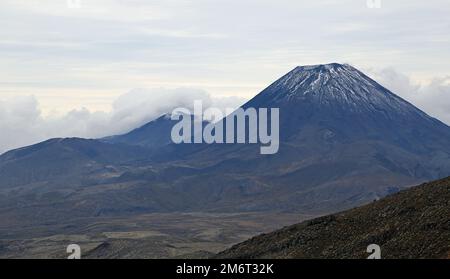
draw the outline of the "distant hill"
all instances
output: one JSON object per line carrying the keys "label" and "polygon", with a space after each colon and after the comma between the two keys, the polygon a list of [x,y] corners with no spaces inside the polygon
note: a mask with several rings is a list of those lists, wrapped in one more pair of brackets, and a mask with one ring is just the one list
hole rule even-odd
{"label": "distant hill", "polygon": [[376,244],[380,246],[382,258],[450,258],[450,177],[444,179],[424,184],[392,195],[368,205],[343,212],[314,219],[273,232],[255,237],[218,254],[217,258],[353,258],[365,258],[369,255],[366,251],[367,245]]}
{"label": "distant hill", "polygon": [[139,147],[121,144],[111,144],[92,139],[72,138],[56,138],[31,146],[17,149],[7,152],[0,156],[0,189],[12,188],[33,183],[45,182],[51,184],[57,182],[62,185],[58,185],[59,189],[64,188],[68,185],[81,181],[86,181],[90,175],[103,173],[102,178],[110,177],[114,177],[117,173],[112,166],[128,165],[141,159],[147,158],[149,152],[145,149]]}
{"label": "distant hill", "polygon": [[102,141],[112,143],[121,143],[131,145],[135,145],[145,147],[151,149],[156,149],[168,145],[172,143],[171,138],[171,130],[173,126],[178,121],[172,121],[170,118],[170,114],[165,114],[150,122],[144,125],[125,134],[107,137],[102,139]]}

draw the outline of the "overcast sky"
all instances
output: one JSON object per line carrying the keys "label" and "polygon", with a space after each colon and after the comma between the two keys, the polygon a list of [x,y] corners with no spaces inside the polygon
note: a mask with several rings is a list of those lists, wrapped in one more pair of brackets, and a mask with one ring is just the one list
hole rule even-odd
{"label": "overcast sky", "polygon": [[[374,77],[388,88],[412,102],[430,114],[450,124],[450,0],[381,0],[381,7],[375,7],[364,0],[275,0],[158,0],[0,0],[0,128],[9,131],[10,140],[0,139],[0,151],[37,141],[49,136],[99,136],[99,126],[103,133],[118,132],[117,128],[106,128],[126,103],[141,102],[127,107],[138,107],[149,112],[124,123],[119,130],[123,131],[143,122],[169,106],[168,102],[186,102],[187,98],[174,97],[195,92],[215,104],[234,106],[253,96],[279,77],[298,65],[328,63],[332,62],[349,63]],[[68,126],[69,119],[77,123],[70,132],[62,132],[59,125]],[[148,107],[142,108],[142,98],[147,100]],[[140,97],[133,96],[137,91]]]}

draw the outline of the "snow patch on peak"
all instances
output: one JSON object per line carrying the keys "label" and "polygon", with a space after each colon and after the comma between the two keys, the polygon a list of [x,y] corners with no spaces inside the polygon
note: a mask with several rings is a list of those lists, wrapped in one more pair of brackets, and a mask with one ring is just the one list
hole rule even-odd
{"label": "snow patch on peak", "polygon": [[342,89],[346,92],[352,93],[353,84],[366,87],[378,87],[378,84],[350,65],[346,64],[331,63],[329,64],[298,66],[275,83],[276,84],[285,88],[288,95],[297,94],[306,95],[314,92],[327,85],[331,82],[334,83],[333,89]]}
{"label": "snow patch on peak", "polygon": [[254,101],[263,103],[267,105],[276,105],[287,102],[292,104],[297,103],[305,103],[318,109],[335,110],[351,112],[365,113],[369,112],[373,113],[382,114],[389,118],[396,117],[393,115],[415,115],[423,118],[427,118],[425,114],[404,100],[394,94],[360,71],[350,65],[346,64],[330,63],[332,64],[312,65],[301,66],[297,67],[275,82],[260,94]]}
{"label": "snow patch on peak", "polygon": [[342,67],[344,67],[348,64],[330,63],[328,64],[324,64],[310,65],[298,66],[297,65],[296,70],[308,71],[315,70],[320,70],[322,69],[327,70],[331,70]]}

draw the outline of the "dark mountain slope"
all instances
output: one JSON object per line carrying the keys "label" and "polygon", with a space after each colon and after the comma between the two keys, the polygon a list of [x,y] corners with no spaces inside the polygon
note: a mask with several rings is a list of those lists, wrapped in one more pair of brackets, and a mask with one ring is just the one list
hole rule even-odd
{"label": "dark mountain slope", "polygon": [[369,255],[366,251],[367,245],[376,244],[381,247],[382,258],[450,258],[450,177],[444,179],[424,184],[392,195],[368,205],[332,215],[322,217],[284,228],[274,232],[258,236],[235,246],[219,254],[217,258],[365,258]]}

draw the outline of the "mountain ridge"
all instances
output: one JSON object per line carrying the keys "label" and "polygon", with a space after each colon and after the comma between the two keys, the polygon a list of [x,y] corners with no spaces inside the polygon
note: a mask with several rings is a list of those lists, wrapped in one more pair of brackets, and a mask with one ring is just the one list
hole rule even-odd
{"label": "mountain ridge", "polygon": [[105,137],[99,140],[110,143],[120,143],[132,145],[136,145],[144,147],[153,149],[162,147],[171,143],[170,133],[172,126],[177,122],[170,119],[170,114],[166,113],[147,123],[124,134]]}

